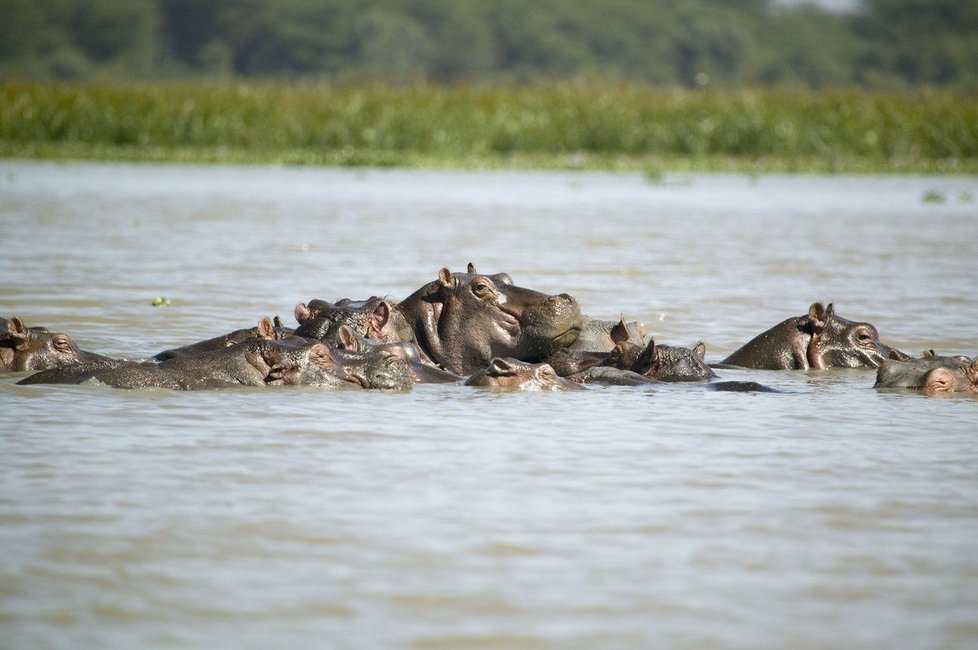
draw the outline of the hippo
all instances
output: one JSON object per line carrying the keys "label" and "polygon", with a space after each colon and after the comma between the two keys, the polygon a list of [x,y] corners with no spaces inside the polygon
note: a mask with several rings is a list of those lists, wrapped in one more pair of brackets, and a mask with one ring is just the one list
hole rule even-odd
{"label": "hippo", "polygon": [[559,376],[548,363],[529,363],[513,358],[493,358],[487,367],[472,374],[464,383],[467,386],[483,387],[506,391],[551,391],[584,389],[584,385]]}
{"label": "hippo", "polygon": [[559,349],[571,345],[577,338],[582,326],[582,315],[576,300],[566,293],[551,295],[516,286],[508,274],[481,275],[470,263],[466,273],[454,273],[447,268],[440,269],[437,279],[425,285],[394,306],[392,314],[400,340],[416,342],[423,352],[442,367],[456,374],[467,375],[486,368],[494,358],[512,358],[529,362],[542,361]]}
{"label": "hippo", "polygon": [[257,337],[221,349],[204,352],[188,357],[177,357],[158,364],[150,362],[127,362],[106,368],[97,364],[87,364],[74,369],[50,370],[27,377],[19,384],[62,383],[75,384],[92,379],[116,388],[162,388],[176,390],[200,390],[234,386],[293,385],[364,388],[364,382],[348,373],[337,361],[325,345],[315,342],[296,347]]}
{"label": "hippo", "polygon": [[363,351],[340,349],[333,350],[333,356],[344,371],[359,382],[365,388],[399,391],[409,391],[416,382],[408,361],[396,351],[380,346]]}
{"label": "hippo", "polygon": [[602,364],[632,371],[649,378],[665,382],[706,382],[718,377],[705,362],[705,346],[701,341],[692,348],[657,344],[651,339],[643,349],[628,341],[619,342]]}
{"label": "hippo", "polygon": [[832,367],[859,368],[877,368],[887,359],[907,360],[909,356],[880,342],[876,328],[870,323],[850,321],[835,315],[833,303],[826,306],[817,301],[811,305],[807,314],[787,319],[760,334],[723,360],[720,365],[761,369],[822,369]]}
{"label": "hippo", "polygon": [[396,342],[382,343],[358,334],[345,324],[339,326],[336,331],[336,337],[338,341],[337,348],[359,352],[366,352],[372,350],[380,350],[387,351],[404,360],[407,364],[415,383],[449,383],[462,381],[464,377],[443,369],[427,359],[416,344],[411,342]]}
{"label": "hippo", "polygon": [[0,372],[34,371],[62,367],[91,362],[110,362],[108,357],[79,349],[72,339],[67,334],[50,332],[44,327],[25,327],[22,321],[16,317],[0,320]]}
{"label": "hippo", "polygon": [[261,318],[256,327],[236,330],[223,335],[177,348],[162,351],[153,357],[157,361],[163,361],[173,358],[191,356],[204,352],[222,349],[254,337],[270,340],[279,340],[292,334],[292,329],[283,326],[279,317],[275,315],[274,320],[265,317]]}
{"label": "hippo", "polygon": [[320,340],[336,346],[339,342],[337,333],[340,327],[345,325],[361,336],[381,342],[393,342],[401,340],[390,318],[393,305],[390,301],[376,296],[372,296],[366,300],[356,301],[344,298],[334,303],[318,299],[310,300],[308,304],[299,302],[295,307],[294,313],[299,326],[294,333],[299,336]]}
{"label": "hippo", "polygon": [[897,388],[919,390],[930,394],[951,393],[958,392],[978,394],[978,357],[974,360],[965,356],[939,356],[930,351],[924,353],[921,357],[904,360],[887,360],[879,367],[874,387],[878,389],[892,389]]}

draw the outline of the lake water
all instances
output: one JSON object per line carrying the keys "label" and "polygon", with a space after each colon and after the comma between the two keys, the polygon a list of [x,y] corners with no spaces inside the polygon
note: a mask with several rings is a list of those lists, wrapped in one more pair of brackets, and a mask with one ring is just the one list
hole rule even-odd
{"label": "lake water", "polygon": [[[0,376],[0,648],[961,648],[978,646],[978,398],[876,392],[873,371],[727,371],[722,378],[756,380],[781,390],[780,394],[723,394],[692,386],[595,389],[573,393],[503,394],[458,386],[428,385],[407,393],[343,392],[281,387],[196,392],[124,391],[98,386],[15,386],[21,375]],[[670,175],[652,181],[636,175],[28,163],[0,163],[0,314],[69,333],[84,349],[132,359],[257,323],[259,316],[279,314],[291,325],[294,303],[315,298],[403,297],[435,277],[440,267],[509,273],[523,287],[573,294],[592,317],[640,319],[658,342],[685,346],[705,340],[708,359],[716,362],[761,331],[822,299],[844,317],[874,322],[884,341],[903,350],[978,355],[978,177],[909,177]],[[165,309],[150,306],[157,295],[171,300]]]}

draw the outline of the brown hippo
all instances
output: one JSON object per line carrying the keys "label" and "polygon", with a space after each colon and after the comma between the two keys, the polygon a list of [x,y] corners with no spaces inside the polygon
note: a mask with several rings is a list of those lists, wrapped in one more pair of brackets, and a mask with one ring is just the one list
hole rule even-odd
{"label": "brown hippo", "polygon": [[440,269],[437,279],[425,285],[396,305],[392,314],[400,340],[414,341],[435,362],[456,374],[467,375],[487,367],[494,358],[510,357],[531,362],[543,360],[560,348],[568,346],[576,340],[582,325],[582,316],[576,300],[566,293],[551,295],[516,286],[507,274],[483,275],[478,273],[473,265],[469,264],[467,273],[454,273],[447,268]]}
{"label": "brown hippo", "polygon": [[721,366],[725,365],[761,369],[821,369],[831,367],[864,368],[878,368],[885,359],[909,359],[907,355],[880,342],[876,328],[870,323],[850,321],[835,315],[833,303],[826,307],[817,301],[811,305],[807,314],[787,319],[754,338],[721,362]]}
{"label": "brown hippo", "polygon": [[196,343],[163,351],[154,356],[155,361],[164,361],[171,358],[191,356],[204,352],[222,349],[254,337],[270,340],[279,340],[292,335],[292,329],[283,326],[279,317],[275,316],[274,320],[264,317],[260,319],[256,327],[236,330],[226,334]]}
{"label": "brown hippo", "polygon": [[131,362],[116,364],[107,368],[99,364],[87,364],[82,366],[44,371],[26,378],[20,384],[60,383],[75,384],[92,379],[116,388],[163,388],[175,390],[199,390],[235,386],[290,385],[310,385],[334,387],[363,388],[365,382],[347,372],[322,343],[312,342],[296,347],[257,337],[226,347],[187,357],[177,357],[158,364]]}
{"label": "brown hippo", "polygon": [[487,367],[472,374],[464,383],[468,386],[484,387],[507,391],[536,391],[579,390],[585,388],[582,384],[560,377],[549,364],[543,363],[532,364],[512,358],[494,358]]}
{"label": "brown hippo", "polygon": [[0,318],[0,372],[34,371],[62,367],[91,362],[109,362],[113,360],[104,356],[79,349],[72,339],[64,333],[53,333],[42,327],[25,327],[22,321],[16,317],[8,319]]}
{"label": "brown hippo", "polygon": [[925,351],[922,357],[905,360],[887,360],[879,367],[874,387],[878,389],[890,389],[897,388],[919,390],[929,394],[953,393],[957,392],[978,394],[978,358],[973,360],[965,356],[940,356],[931,351]]}

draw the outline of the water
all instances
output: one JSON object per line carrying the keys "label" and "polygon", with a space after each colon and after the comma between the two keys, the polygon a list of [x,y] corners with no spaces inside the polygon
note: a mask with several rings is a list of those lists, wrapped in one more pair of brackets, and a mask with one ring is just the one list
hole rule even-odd
{"label": "water", "polygon": [[[302,388],[233,389],[207,392],[123,391],[97,386],[16,386],[17,374],[0,380],[0,646],[14,648],[685,648],[974,647],[978,640],[978,399],[876,392],[873,371],[764,372],[722,371],[724,379],[756,379],[783,394],[718,394],[698,387],[606,388],[563,394],[496,394],[457,386],[420,386],[410,393],[334,392]],[[658,342],[680,345],[706,341],[709,360],[717,361],[757,333],[823,299],[845,317],[875,322],[884,341],[907,351],[977,354],[978,179],[971,177],[668,176],[654,183],[632,175],[348,170],[31,163],[0,161],[0,314],[69,333],[87,350],[134,359],[255,323],[262,314],[290,317],[295,302],[381,294],[401,299],[447,266],[460,271],[471,260],[483,272],[507,271],[523,286],[575,295],[589,315],[642,320]],[[149,305],[157,295],[171,299],[166,309]]]}

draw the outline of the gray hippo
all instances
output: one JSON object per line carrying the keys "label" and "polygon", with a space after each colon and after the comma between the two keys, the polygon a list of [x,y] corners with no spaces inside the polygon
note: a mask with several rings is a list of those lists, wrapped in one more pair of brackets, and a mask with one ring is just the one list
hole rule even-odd
{"label": "gray hippo", "polygon": [[266,317],[260,318],[257,327],[239,329],[223,335],[177,348],[162,351],[154,356],[155,361],[164,361],[171,358],[191,356],[204,352],[222,349],[255,337],[271,340],[280,340],[292,334],[292,329],[283,326],[277,315],[273,320]]}
{"label": "gray hippo", "polygon": [[467,375],[487,367],[493,359],[509,357],[531,362],[542,361],[560,348],[571,345],[578,337],[582,324],[582,316],[576,300],[568,294],[549,295],[517,286],[507,274],[483,275],[478,273],[473,265],[469,264],[467,273],[454,273],[447,268],[440,269],[437,279],[425,285],[396,305],[391,315],[400,340],[416,342],[423,352],[439,365],[456,374]]}
{"label": "gray hippo", "polygon": [[299,302],[294,309],[295,318],[299,324],[294,333],[299,336],[320,340],[332,345],[339,344],[338,331],[341,326],[347,326],[357,334],[370,339],[383,342],[393,342],[401,340],[390,318],[393,305],[390,301],[376,296],[372,296],[366,300],[356,301],[344,298],[334,303],[318,299],[310,300],[308,304]]}
{"label": "gray hippo", "polygon": [[315,342],[296,347],[256,337],[227,347],[187,357],[177,357],[158,364],[133,362],[118,363],[108,367],[96,363],[70,368],[48,370],[25,378],[20,384],[62,383],[75,384],[92,379],[116,388],[162,388],[176,390],[200,390],[236,386],[288,385],[312,385],[333,387],[364,388],[365,381],[350,374],[334,357],[325,345]]}
{"label": "gray hippo", "polygon": [[831,303],[826,307],[817,301],[811,305],[806,315],[789,318],[757,336],[722,361],[720,367],[724,365],[760,369],[822,369],[832,367],[859,368],[878,368],[885,359],[909,359],[907,355],[880,342],[876,328],[870,323],[851,321],[837,316]]}
{"label": "gray hippo", "polygon": [[973,360],[965,356],[939,356],[928,350],[922,357],[905,360],[887,360],[879,367],[874,387],[878,389],[907,389],[920,390],[926,393],[933,394],[961,392],[965,393],[978,394],[978,358]]}
{"label": "gray hippo", "polygon": [[609,340],[614,344],[609,352],[560,350],[546,360],[563,376],[577,375],[581,377],[608,379],[617,384],[629,384],[638,383],[628,374],[619,375],[605,371],[596,371],[586,374],[580,374],[599,366],[615,368],[636,373],[652,380],[667,382],[707,382],[717,376],[705,362],[705,346],[701,341],[692,348],[656,344],[651,338],[647,343],[635,344],[632,329],[622,319],[608,331]]}
{"label": "gray hippo", "polygon": [[548,363],[528,363],[512,358],[494,358],[486,368],[476,371],[465,382],[466,386],[484,387],[504,391],[543,391],[576,390],[585,389],[582,384],[559,376]]}
{"label": "gray hippo", "polygon": [[705,346],[701,341],[692,348],[657,344],[651,338],[647,345],[643,348],[628,341],[620,342],[601,365],[604,365],[632,371],[649,378],[664,382],[706,382],[718,377],[705,362]]}
{"label": "gray hippo", "polygon": [[0,372],[36,371],[51,368],[57,368],[92,362],[108,362],[112,360],[107,357],[80,349],[67,334],[50,332],[45,327],[25,327],[22,321],[15,316],[9,319],[0,318]]}
{"label": "gray hippo", "polygon": [[423,354],[417,344],[403,341],[383,343],[366,337],[356,333],[348,326],[344,324],[337,328],[335,334],[338,349],[359,352],[380,351],[390,353],[404,360],[407,364],[415,383],[449,383],[462,381],[464,377],[443,369],[432,362]]}

